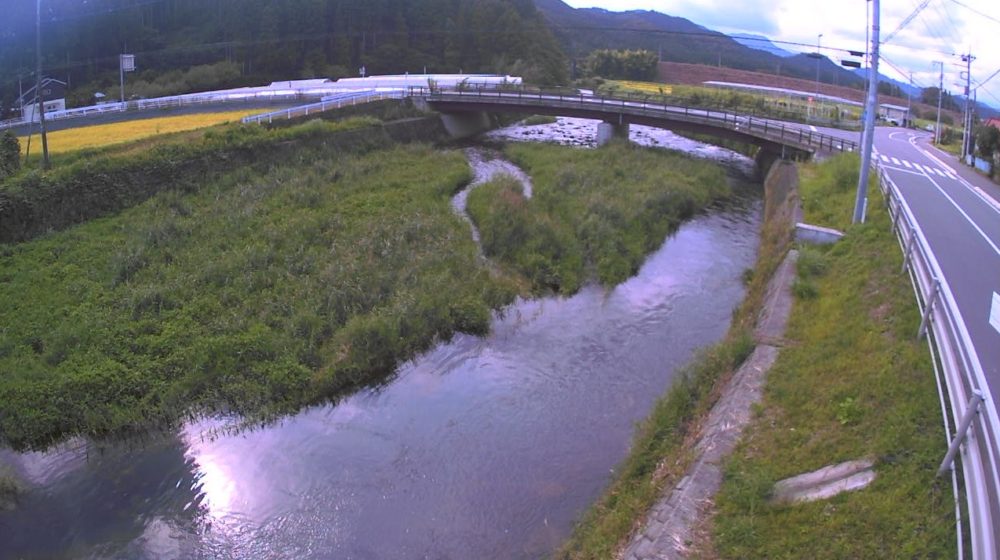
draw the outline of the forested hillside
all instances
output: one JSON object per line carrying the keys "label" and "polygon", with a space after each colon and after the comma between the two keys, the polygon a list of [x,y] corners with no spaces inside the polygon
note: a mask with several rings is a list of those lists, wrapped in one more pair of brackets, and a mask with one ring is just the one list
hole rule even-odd
{"label": "forested hillside", "polygon": [[[741,44],[729,36],[709,29],[683,18],[652,11],[639,11],[613,12],[596,8],[574,9],[561,0],[534,0],[571,58],[582,58],[595,49],[642,49],[663,54],[664,61],[714,65],[813,80],[816,75],[816,60],[803,54],[782,57]],[[863,80],[824,57],[820,62],[820,81],[828,83],[862,88]]]}
{"label": "forested hillside", "polygon": [[[414,72],[499,72],[517,74],[538,82],[561,82],[566,80],[567,60],[531,0],[87,0],[42,0],[44,74],[69,81],[73,99],[84,100],[98,90],[118,91],[118,53],[136,53],[140,73],[128,76],[134,93],[164,94],[199,88],[228,86],[295,78],[355,76],[362,65],[371,74]],[[0,23],[0,95],[7,105],[17,94],[19,73],[27,83],[34,68],[35,38],[35,0],[6,0]]]}

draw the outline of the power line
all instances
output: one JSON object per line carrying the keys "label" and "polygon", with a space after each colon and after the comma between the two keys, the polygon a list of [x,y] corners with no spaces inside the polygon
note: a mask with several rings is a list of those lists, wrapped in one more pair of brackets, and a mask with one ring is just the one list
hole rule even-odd
{"label": "power line", "polygon": [[887,44],[904,28],[927,7],[931,0],[923,0],[916,8],[913,12],[912,12],[899,24],[895,30],[888,34],[884,40],[882,40],[882,44]]}
{"label": "power line", "polygon": [[1000,23],[1000,19],[997,18],[984,13],[963,3],[958,0],[949,0],[952,2],[975,13],[980,16],[990,20],[997,23]]}

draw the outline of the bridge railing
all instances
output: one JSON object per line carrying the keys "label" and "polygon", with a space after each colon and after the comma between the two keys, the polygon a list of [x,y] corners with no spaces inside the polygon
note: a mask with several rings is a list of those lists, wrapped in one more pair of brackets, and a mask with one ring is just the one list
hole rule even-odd
{"label": "bridge railing", "polygon": [[241,119],[243,123],[269,124],[277,120],[287,120],[349,106],[387,99],[403,99],[407,94],[404,90],[381,92],[376,91],[356,92],[333,96],[320,102],[303,105],[257,115],[248,116]]}
{"label": "bridge railing", "polygon": [[[938,475],[955,474],[955,463],[960,461],[966,496],[969,540],[974,560],[1000,558],[1000,451],[1000,423],[995,405],[989,394],[984,373],[950,287],[914,215],[894,181],[874,163],[897,237],[904,253],[904,271],[908,269],[922,314],[918,336],[930,335],[931,350],[935,357],[935,370],[939,367],[947,389],[947,408],[951,413],[951,422],[945,422],[950,449],[940,466]],[[963,536],[960,522],[958,538],[959,558],[963,556]]]}
{"label": "bridge railing", "polygon": [[455,89],[451,90],[419,88],[409,88],[408,95],[425,97],[430,101],[446,101],[450,99],[479,100],[529,106],[614,109],[638,116],[662,117],[666,116],[679,121],[723,127],[742,134],[814,151],[820,150],[837,151],[856,151],[858,147],[856,142],[827,134],[811,131],[779,121],[721,110],[682,106],[666,105],[651,97],[630,95],[615,97],[587,95],[577,91],[556,90],[494,89]]}

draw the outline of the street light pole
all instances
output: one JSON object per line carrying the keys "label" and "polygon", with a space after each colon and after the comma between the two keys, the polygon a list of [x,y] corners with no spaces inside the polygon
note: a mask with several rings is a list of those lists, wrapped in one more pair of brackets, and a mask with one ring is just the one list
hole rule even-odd
{"label": "street light pole", "polygon": [[872,18],[871,49],[872,57],[869,69],[869,86],[866,105],[865,120],[860,172],[853,218],[853,223],[864,223],[867,205],[867,191],[874,135],[875,118],[877,111],[877,90],[879,51],[879,35],[880,15],[879,0],[872,0]]}
{"label": "street light pole", "polygon": [[36,21],[36,94],[38,101],[38,110],[43,152],[43,168],[47,170],[50,166],[45,123],[44,98],[42,91],[42,77],[41,40],[40,24],[41,4],[41,0],[37,0]]}
{"label": "street light pole", "polygon": [[962,61],[967,63],[965,94],[966,100],[963,137],[962,154],[963,162],[971,152],[972,124],[971,85],[971,63],[977,58],[970,53],[966,55],[962,55]]}
{"label": "street light pole", "polygon": [[940,146],[941,138],[941,115],[943,95],[943,75],[944,61],[933,61],[933,65],[939,65],[940,69],[939,82],[939,97],[937,111],[937,118],[935,130],[935,144]]}

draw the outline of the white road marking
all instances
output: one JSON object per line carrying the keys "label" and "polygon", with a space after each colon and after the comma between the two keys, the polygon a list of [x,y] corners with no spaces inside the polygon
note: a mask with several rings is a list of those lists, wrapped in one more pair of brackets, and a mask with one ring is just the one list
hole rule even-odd
{"label": "white road marking", "polygon": [[810,128],[812,132],[817,132],[817,128],[815,126],[811,125],[808,127]]}
{"label": "white road marking", "polygon": [[891,157],[892,162],[896,165],[898,166],[901,165],[901,164],[900,160],[894,157]]}
{"label": "white road marking", "polygon": [[933,171],[942,177],[946,177],[946,176],[940,169],[934,168],[933,167]]}
{"label": "white road marking", "polygon": [[906,160],[902,160],[903,165],[907,168],[913,169],[910,163]]}
{"label": "white road marking", "polygon": [[879,156],[884,162],[889,163],[890,161],[888,157],[884,155],[880,154]]}
{"label": "white road marking", "polygon": [[927,178],[936,188],[968,222],[981,236],[997,255],[1000,255],[1000,249],[979,226],[961,207],[941,186],[931,175],[927,175]]}
{"label": "white road marking", "polygon": [[923,165],[924,170],[930,175],[933,175],[934,169],[926,165]]}
{"label": "white road marking", "polygon": [[992,296],[992,303],[989,321],[990,325],[1000,333],[1000,294],[994,292]]}

